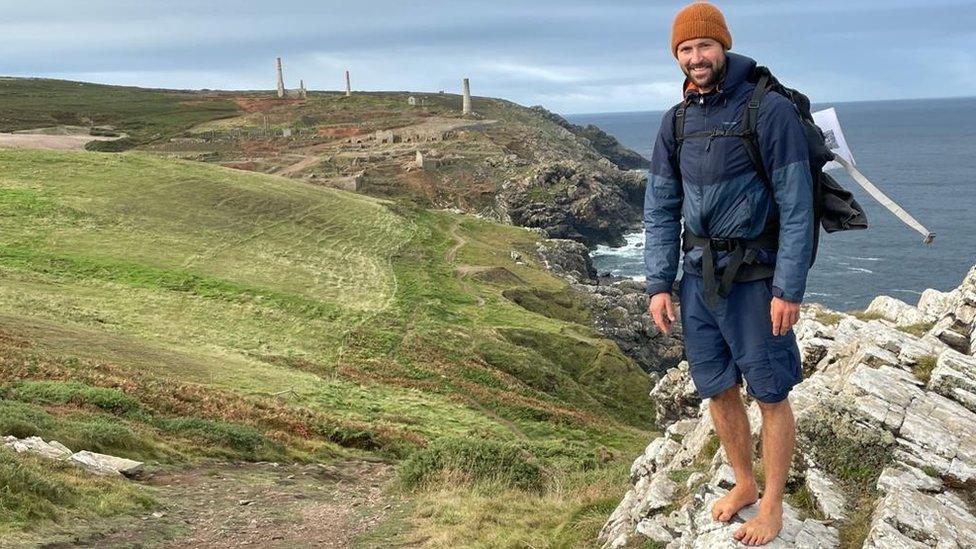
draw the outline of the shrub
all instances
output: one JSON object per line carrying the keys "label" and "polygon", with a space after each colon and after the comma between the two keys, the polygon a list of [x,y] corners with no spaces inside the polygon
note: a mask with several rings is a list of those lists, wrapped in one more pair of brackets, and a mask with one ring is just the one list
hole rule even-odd
{"label": "shrub", "polygon": [[117,137],[120,135],[117,131],[105,128],[94,127],[89,130],[89,135],[93,136],[110,137]]}
{"label": "shrub", "polygon": [[0,435],[11,435],[21,438],[39,435],[43,432],[52,428],[54,420],[51,416],[39,408],[20,402],[0,399]]}
{"label": "shrub", "polygon": [[145,440],[140,438],[133,429],[109,416],[99,415],[85,417],[61,422],[59,429],[52,436],[73,450],[87,450],[114,455],[129,456],[139,456],[150,446]]}
{"label": "shrub", "polygon": [[103,141],[98,140],[89,142],[85,145],[85,150],[96,152],[121,152],[135,147],[138,143],[132,139],[127,137],[119,139]]}
{"label": "shrub", "polygon": [[25,381],[14,384],[4,390],[3,394],[8,398],[34,403],[53,404],[65,404],[88,405],[118,414],[123,414],[140,409],[140,402],[116,388],[97,387],[74,381],[44,381]]}
{"label": "shrub", "polygon": [[196,417],[180,417],[178,418],[164,418],[156,421],[158,427],[166,431],[186,435],[212,443],[221,445],[252,456],[261,446],[267,442],[264,436],[257,430],[249,426],[230,423],[222,421],[209,420]]}
{"label": "shrub", "polygon": [[413,454],[399,466],[400,480],[408,487],[417,487],[436,479],[440,475],[455,475],[468,482],[480,482],[497,483],[503,486],[538,491],[543,487],[544,473],[537,461],[514,443],[482,439],[449,437],[434,441],[428,447]]}

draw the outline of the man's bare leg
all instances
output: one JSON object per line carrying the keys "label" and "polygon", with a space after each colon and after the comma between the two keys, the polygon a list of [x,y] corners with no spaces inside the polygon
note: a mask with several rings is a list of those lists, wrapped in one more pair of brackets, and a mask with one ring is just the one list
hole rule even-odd
{"label": "man's bare leg", "polygon": [[765,484],[758,514],[745,522],[732,536],[747,545],[762,545],[776,537],[782,527],[783,493],[793,453],[795,440],[795,427],[793,414],[788,398],[776,403],[759,403],[763,418],[762,429],[762,450],[765,479]]}
{"label": "man's bare leg", "polygon": [[740,385],[735,385],[710,398],[709,409],[716,431],[734,472],[736,484],[727,494],[715,502],[711,509],[712,519],[724,522],[728,522],[739,509],[756,501],[758,497],[758,489],[752,469],[752,444],[749,423],[740,393]]}

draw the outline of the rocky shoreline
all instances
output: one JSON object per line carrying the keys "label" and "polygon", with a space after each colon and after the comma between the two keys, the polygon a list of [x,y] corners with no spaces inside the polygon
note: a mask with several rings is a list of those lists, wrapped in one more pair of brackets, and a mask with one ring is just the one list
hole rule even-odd
{"label": "rocky shoreline", "polygon": [[640,367],[656,381],[660,375],[680,362],[683,352],[683,343],[679,333],[668,337],[656,327],[647,311],[647,299],[644,284],[627,278],[598,275],[594,268],[586,246],[576,241],[567,239],[546,239],[538,245],[537,253],[549,269],[569,283],[571,288],[581,296],[591,312],[591,326],[605,337],[615,341],[623,353],[635,360]]}
{"label": "rocky shoreline", "polygon": [[[868,547],[873,548],[976,547],[976,328],[976,267],[972,268],[959,287],[949,292],[926,290],[916,307],[882,295],[859,317],[815,305],[805,306],[795,330],[803,357],[804,380],[790,393],[797,424],[797,450],[790,472],[782,533],[765,547]],[[740,524],[756,512],[756,505],[747,506],[728,523],[712,522],[709,505],[733,485],[731,469],[714,433],[706,404],[697,398],[685,362],[664,374],[651,393],[664,435],[653,440],[631,466],[631,487],[602,529],[599,540],[604,548],[633,547],[647,539],[670,548],[745,547],[730,537]],[[748,408],[754,440],[759,438],[760,410],[753,401]]]}

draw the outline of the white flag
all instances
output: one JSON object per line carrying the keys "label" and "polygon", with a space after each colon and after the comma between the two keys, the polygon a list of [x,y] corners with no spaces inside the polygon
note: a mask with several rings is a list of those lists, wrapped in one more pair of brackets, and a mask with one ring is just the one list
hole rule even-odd
{"label": "white flag", "polygon": [[[812,113],[815,124],[823,131],[826,144],[834,154],[842,157],[847,160],[849,164],[854,165],[856,164],[853,157],[841,128],[835,109],[833,107]],[[830,161],[823,167],[824,171],[835,169],[843,169],[842,165],[835,161]]]}
{"label": "white flag", "polygon": [[812,113],[816,125],[823,131],[826,144],[835,155],[836,160],[828,162],[823,169],[825,171],[833,169],[845,169],[856,182],[861,186],[874,198],[903,222],[910,227],[923,235],[923,243],[927,244],[931,243],[935,235],[921,224],[865,177],[855,166],[854,159],[842,131],[835,109],[833,107]]}

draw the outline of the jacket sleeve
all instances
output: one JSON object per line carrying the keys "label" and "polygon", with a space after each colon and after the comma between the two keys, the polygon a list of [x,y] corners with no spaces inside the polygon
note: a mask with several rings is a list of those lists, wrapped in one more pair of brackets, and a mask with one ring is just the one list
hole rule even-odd
{"label": "jacket sleeve", "polygon": [[662,292],[671,292],[677,273],[680,249],[681,217],[683,194],[680,178],[676,176],[671,165],[671,154],[675,151],[676,145],[673,129],[673,108],[664,115],[653,150],[643,209],[643,217],[645,232],[644,259],[647,292],[651,295]]}
{"label": "jacket sleeve", "polygon": [[761,103],[757,125],[758,138],[761,154],[772,188],[779,218],[779,240],[773,282],[773,295],[792,302],[802,302],[804,295],[813,242],[813,205],[812,180],[808,160],[809,152],[804,130],[799,114],[791,102],[781,95],[771,92],[766,95]]}

